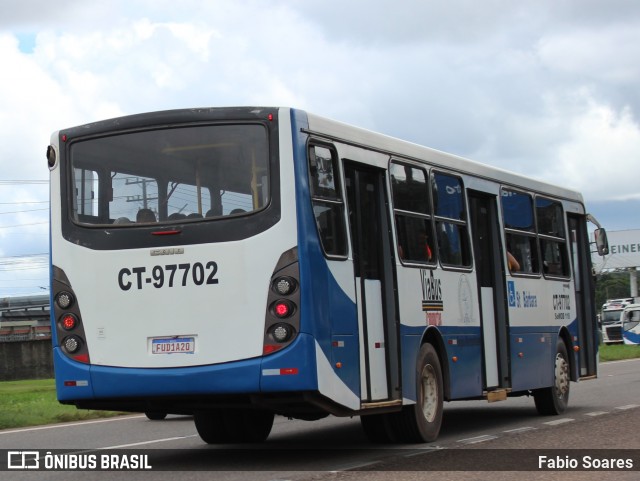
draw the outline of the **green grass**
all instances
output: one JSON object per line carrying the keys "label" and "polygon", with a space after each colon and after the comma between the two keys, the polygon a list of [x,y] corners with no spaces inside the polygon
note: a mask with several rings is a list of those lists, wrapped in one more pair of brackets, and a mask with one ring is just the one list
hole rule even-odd
{"label": "green grass", "polygon": [[602,362],[618,360],[631,359],[640,357],[640,346],[632,345],[614,344],[616,345],[607,345],[601,344],[599,349],[600,361]]}
{"label": "green grass", "polygon": [[78,410],[75,406],[63,405],[57,402],[54,379],[42,380],[12,381],[0,382],[0,429],[30,426],[114,416],[121,413],[106,411]]}

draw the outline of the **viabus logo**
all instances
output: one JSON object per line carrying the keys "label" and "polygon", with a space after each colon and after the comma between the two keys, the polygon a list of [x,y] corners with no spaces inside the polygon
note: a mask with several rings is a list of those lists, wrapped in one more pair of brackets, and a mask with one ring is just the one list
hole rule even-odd
{"label": "viabus logo", "polygon": [[37,451],[8,451],[7,456],[8,456],[7,465],[8,469],[22,470],[39,469],[40,465],[39,459],[41,454]]}

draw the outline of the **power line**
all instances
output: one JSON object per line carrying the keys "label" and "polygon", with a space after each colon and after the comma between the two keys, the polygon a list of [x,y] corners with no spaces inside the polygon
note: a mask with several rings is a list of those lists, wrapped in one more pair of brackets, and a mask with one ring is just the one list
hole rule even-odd
{"label": "power line", "polygon": [[39,222],[24,224],[12,225],[4,226],[0,226],[0,229],[12,228],[25,227],[29,226],[42,225],[49,224],[49,222],[47,221],[45,222]]}
{"label": "power line", "polygon": [[0,215],[7,214],[14,214],[31,212],[42,211],[47,211],[50,209],[46,208],[42,208],[40,209],[33,209],[16,211],[4,212],[0,212]]}
{"label": "power line", "polygon": [[48,184],[50,180],[0,180],[0,185],[11,185],[40,184]]}

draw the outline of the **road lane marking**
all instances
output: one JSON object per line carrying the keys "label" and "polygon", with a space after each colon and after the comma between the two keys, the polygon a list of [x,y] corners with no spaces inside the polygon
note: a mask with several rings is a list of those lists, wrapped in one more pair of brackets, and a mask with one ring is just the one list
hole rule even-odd
{"label": "road lane marking", "polygon": [[380,460],[374,460],[376,461],[372,461],[354,464],[348,464],[343,466],[336,470],[332,470],[328,472],[330,473],[335,474],[342,472],[340,471],[357,470],[362,469],[362,468],[371,466],[383,462]]}
{"label": "road lane marking", "polygon": [[512,429],[504,431],[502,432],[509,434],[514,434],[535,430],[538,428],[528,426],[526,427],[524,427]]}
{"label": "road lane marking", "polygon": [[466,444],[475,444],[499,438],[497,437],[499,436],[489,435],[483,435],[481,436],[474,437],[472,438],[468,438],[456,441],[459,443]]}
{"label": "road lane marking", "polygon": [[613,409],[622,410],[627,410],[639,407],[639,405],[635,404],[630,404],[628,405],[627,405],[616,407]]}
{"label": "road lane marking", "polygon": [[608,414],[608,412],[602,411],[597,411],[593,412],[585,413],[586,416],[591,416],[593,417],[602,415],[607,414]]}
{"label": "road lane marking", "polygon": [[560,419],[543,423],[544,424],[552,426],[558,425],[566,423],[572,422],[575,420],[571,418],[563,418],[561,419]]}
{"label": "road lane marking", "polygon": [[419,455],[433,452],[440,451],[447,448],[445,448],[437,446],[434,447],[422,448],[417,448],[414,452],[407,454],[404,455],[404,457],[411,457]]}
{"label": "road lane marking", "polygon": [[0,435],[26,432],[61,428],[81,426],[83,425],[92,424],[111,422],[118,421],[122,421],[146,417],[143,415],[136,415],[134,416],[121,416],[105,419],[78,422],[76,423],[67,423],[51,425],[33,427],[16,429],[12,430],[6,430],[0,431]]}
{"label": "road lane marking", "polygon": [[107,450],[112,449],[120,449],[150,444],[165,442],[184,439],[189,438],[196,437],[199,435],[186,435],[188,436],[183,436],[167,438],[146,441],[134,443],[119,445],[98,448],[94,448],[97,449]]}

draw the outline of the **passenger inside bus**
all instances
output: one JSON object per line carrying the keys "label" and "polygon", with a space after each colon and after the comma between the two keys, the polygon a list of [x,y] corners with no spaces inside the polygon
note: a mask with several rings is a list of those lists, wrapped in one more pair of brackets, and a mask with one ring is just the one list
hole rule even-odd
{"label": "passenger inside bus", "polygon": [[508,265],[510,272],[516,272],[520,270],[520,265],[519,263],[513,255],[508,251],[507,250],[507,255]]}
{"label": "passenger inside bus", "polygon": [[138,212],[136,218],[136,222],[139,223],[146,223],[157,222],[157,220],[154,213],[151,209],[145,208],[138,210]]}

